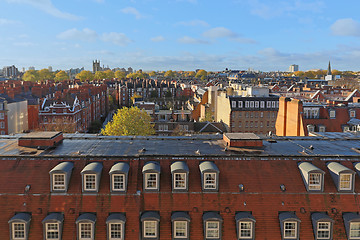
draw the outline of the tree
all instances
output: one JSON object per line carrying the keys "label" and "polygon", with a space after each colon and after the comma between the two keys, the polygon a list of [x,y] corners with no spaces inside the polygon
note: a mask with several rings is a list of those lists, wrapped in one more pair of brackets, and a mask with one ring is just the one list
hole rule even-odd
{"label": "tree", "polygon": [[151,71],[149,74],[150,77],[156,76],[157,75],[155,71]]}
{"label": "tree", "polygon": [[195,77],[196,73],[193,71],[189,71],[186,73],[187,77]]}
{"label": "tree", "polygon": [[94,76],[94,79],[101,80],[101,79],[105,79],[106,77],[106,73],[102,71],[97,71]]}
{"label": "tree", "polygon": [[197,78],[199,78],[204,79],[201,77],[206,77],[207,76],[207,72],[204,70],[202,69],[198,71],[195,76]]}
{"label": "tree", "polygon": [[171,78],[175,77],[175,73],[171,70],[169,70],[163,75],[167,78]]}
{"label": "tree", "polygon": [[25,81],[37,82],[39,79],[38,72],[34,70],[30,70],[26,71],[22,78]]}
{"label": "tree", "polygon": [[49,80],[54,79],[53,73],[51,72],[47,69],[42,69],[38,71],[39,79],[39,80],[43,81],[44,80]]}
{"label": "tree", "polygon": [[125,72],[119,70],[115,72],[115,77],[119,79],[125,79],[126,77],[126,76]]}
{"label": "tree", "polygon": [[81,80],[82,81],[89,80],[93,80],[94,76],[90,71],[89,71],[84,70],[82,71],[78,74],[77,73],[76,78]]}
{"label": "tree", "polygon": [[152,135],[155,133],[154,126],[151,122],[151,117],[144,111],[146,110],[141,110],[137,107],[133,107],[129,108],[124,107],[118,110],[116,114],[114,114],[112,122],[108,122],[104,129],[100,130],[103,135],[115,136],[119,136],[127,135],[125,136],[134,135],[139,135],[141,136]]}
{"label": "tree", "polygon": [[113,71],[111,70],[107,70],[104,72],[106,75],[105,79],[106,78],[107,79],[111,79],[115,78],[115,75]]}
{"label": "tree", "polygon": [[56,73],[55,78],[56,81],[61,81],[69,79],[69,77],[66,72],[62,70],[63,71],[58,71],[60,72]]}

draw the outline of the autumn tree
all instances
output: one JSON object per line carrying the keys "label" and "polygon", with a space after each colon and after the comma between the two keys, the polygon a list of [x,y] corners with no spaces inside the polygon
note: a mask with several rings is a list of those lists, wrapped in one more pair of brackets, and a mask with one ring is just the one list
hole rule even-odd
{"label": "autumn tree", "polygon": [[37,71],[35,70],[29,70],[25,72],[22,78],[25,81],[37,82],[39,80],[39,76]]}
{"label": "autumn tree", "polygon": [[167,78],[171,78],[175,77],[175,72],[171,71],[173,70],[169,70],[165,72],[164,76]]}
{"label": "autumn tree", "polygon": [[207,72],[204,70],[202,69],[198,71],[195,76],[196,78],[200,78],[201,80],[205,80],[207,76]]}
{"label": "autumn tree", "polygon": [[144,111],[146,110],[141,110],[137,107],[133,107],[129,108],[124,107],[118,110],[116,114],[114,114],[112,121],[106,124],[105,128],[101,130],[102,135],[118,136],[122,136],[124,135],[129,136],[138,135],[143,136],[152,135],[155,133],[154,126],[151,122],[151,117]]}
{"label": "autumn tree", "polygon": [[54,76],[52,72],[51,72],[47,69],[42,69],[38,71],[39,79],[41,81],[46,80],[50,80],[54,79]]}
{"label": "autumn tree", "polygon": [[150,77],[156,76],[157,75],[155,71],[151,71],[149,74]]}
{"label": "autumn tree", "polygon": [[115,78],[115,73],[111,70],[107,70],[104,72],[106,75],[105,79],[106,78],[107,79],[111,79]]}
{"label": "autumn tree", "polygon": [[101,79],[105,79],[106,77],[106,73],[102,71],[96,71],[95,76],[94,74],[94,79],[101,80]]}
{"label": "autumn tree", "polygon": [[94,74],[93,76],[92,72],[84,70],[82,71],[76,75],[76,78],[81,80],[82,81],[89,80],[93,80],[94,78]]}
{"label": "autumn tree", "polygon": [[61,81],[69,79],[69,77],[66,72],[62,70],[63,71],[58,71],[60,72],[56,73],[55,78],[56,81]]}
{"label": "autumn tree", "polygon": [[115,77],[119,79],[125,79],[126,77],[126,76],[125,72],[119,70],[115,72]]}

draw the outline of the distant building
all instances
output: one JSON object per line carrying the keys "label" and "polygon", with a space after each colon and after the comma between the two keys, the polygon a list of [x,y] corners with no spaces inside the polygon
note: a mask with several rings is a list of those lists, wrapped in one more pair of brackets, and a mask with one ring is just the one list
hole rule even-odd
{"label": "distant building", "polygon": [[94,61],[93,62],[93,73],[97,72],[98,71],[102,71],[102,69],[100,65],[100,60],[96,60]]}
{"label": "distant building", "polygon": [[35,70],[35,67],[31,66],[27,69],[30,70]]}
{"label": "distant building", "polygon": [[332,75],[330,60],[329,62],[327,71],[327,75],[325,76],[325,80],[330,81],[334,80],[334,77],[336,76]]}
{"label": "distant building", "polygon": [[299,71],[299,66],[295,64],[291,64],[293,65],[290,65],[289,70],[289,72],[294,72]]}
{"label": "distant building", "polygon": [[51,73],[53,70],[52,66],[49,66],[48,69]]}
{"label": "distant building", "polygon": [[11,66],[7,66],[3,68],[3,76],[12,78],[16,78],[19,74],[19,72],[17,68],[13,65]]}
{"label": "distant building", "polygon": [[28,130],[28,123],[27,100],[21,99],[12,99],[5,95],[0,96],[0,135],[6,135],[16,133],[21,133],[24,131]]}

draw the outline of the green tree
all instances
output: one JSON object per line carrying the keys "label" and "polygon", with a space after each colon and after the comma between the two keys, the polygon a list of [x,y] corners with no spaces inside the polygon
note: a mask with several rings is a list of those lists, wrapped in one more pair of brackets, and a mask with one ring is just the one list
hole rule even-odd
{"label": "green tree", "polygon": [[106,78],[107,79],[111,79],[115,78],[115,73],[111,70],[107,70],[104,72],[106,75],[105,79]]}
{"label": "green tree", "polygon": [[119,136],[127,135],[125,136],[134,135],[138,135],[143,136],[152,135],[155,133],[154,126],[151,122],[151,117],[144,111],[146,110],[141,110],[137,107],[133,107],[129,108],[124,107],[118,110],[114,116],[112,121],[106,124],[105,129],[104,127],[101,131],[102,135]]}
{"label": "green tree", "polygon": [[187,77],[195,77],[196,73],[193,71],[189,71],[186,73]]}
{"label": "green tree", "polygon": [[76,78],[81,80],[82,81],[89,80],[93,80],[94,78],[94,74],[93,76],[92,72],[84,70],[82,71],[78,74],[77,73]]}
{"label": "green tree", "polygon": [[47,69],[42,69],[38,71],[39,79],[39,80],[43,81],[44,80],[50,80],[54,79],[53,73],[51,72]]}
{"label": "green tree", "polygon": [[126,76],[125,72],[119,70],[115,72],[115,77],[119,79],[125,79],[126,77]]}
{"label": "green tree", "polygon": [[106,77],[106,73],[102,71],[97,71],[94,76],[94,79],[101,80],[101,79],[105,79]]}
{"label": "green tree", "polygon": [[39,79],[38,72],[35,70],[30,70],[26,71],[22,78],[24,81],[28,81],[35,82],[39,81]]}
{"label": "green tree", "polygon": [[56,73],[55,78],[56,81],[61,81],[69,79],[69,77],[66,72],[62,70],[63,71],[58,71],[60,72]]}

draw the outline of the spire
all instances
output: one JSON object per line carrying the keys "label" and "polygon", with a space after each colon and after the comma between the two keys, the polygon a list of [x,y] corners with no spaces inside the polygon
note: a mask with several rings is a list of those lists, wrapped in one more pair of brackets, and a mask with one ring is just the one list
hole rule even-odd
{"label": "spire", "polygon": [[328,70],[327,71],[327,75],[332,75],[331,71],[331,67],[330,62],[329,60]]}

